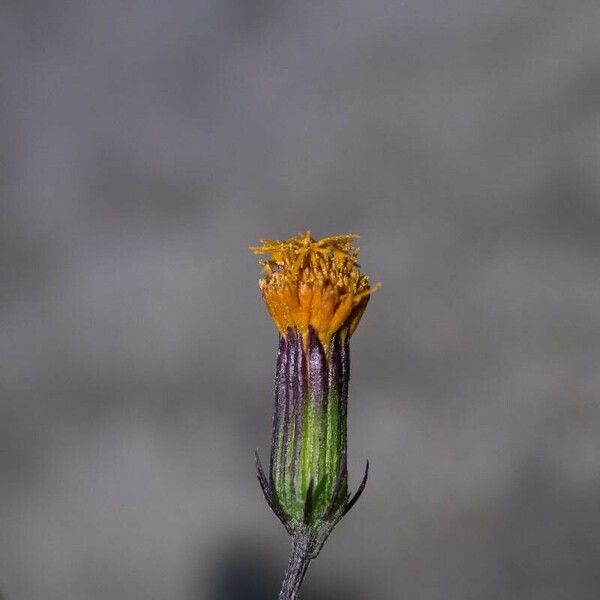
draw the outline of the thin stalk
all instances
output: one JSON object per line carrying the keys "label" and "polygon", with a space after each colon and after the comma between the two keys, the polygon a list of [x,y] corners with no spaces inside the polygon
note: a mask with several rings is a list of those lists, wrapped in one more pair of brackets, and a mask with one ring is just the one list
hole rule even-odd
{"label": "thin stalk", "polygon": [[305,533],[301,533],[296,535],[293,539],[292,551],[288,565],[286,569],[282,586],[279,596],[279,600],[296,600],[299,596],[299,591],[311,560],[309,553],[309,549],[311,541],[309,535]]}

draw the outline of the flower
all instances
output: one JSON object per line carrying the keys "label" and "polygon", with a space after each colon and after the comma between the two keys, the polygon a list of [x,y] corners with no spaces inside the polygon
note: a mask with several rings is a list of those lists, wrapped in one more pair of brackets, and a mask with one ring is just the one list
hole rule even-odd
{"label": "flower", "polygon": [[308,535],[310,551],[315,556],[334,526],[350,509],[363,491],[368,471],[368,463],[362,483],[353,497],[348,492],[347,451],[347,403],[350,374],[349,341],[361,318],[371,295],[380,285],[370,286],[368,277],[360,272],[358,250],[351,245],[359,236],[348,234],[327,237],[316,241],[308,231],[284,241],[260,240],[263,245],[250,248],[256,254],[269,254],[268,258],[262,261],[263,273],[259,286],[268,310],[280,334],[275,376],[275,398],[269,476],[265,475],[257,455],[258,477],[267,502],[292,536]]}
{"label": "flower", "polygon": [[359,323],[370,296],[380,285],[370,287],[368,276],[362,274],[357,261],[359,250],[352,247],[352,242],[360,236],[349,234],[327,237],[317,241],[312,238],[309,230],[283,242],[261,239],[262,246],[252,247],[254,254],[270,254],[270,258],[262,261],[264,277],[259,280],[261,292],[270,314],[281,335],[286,336],[289,328],[298,330],[307,346],[309,326],[314,329],[324,347],[328,348],[332,336],[339,331],[344,339],[350,337]]}

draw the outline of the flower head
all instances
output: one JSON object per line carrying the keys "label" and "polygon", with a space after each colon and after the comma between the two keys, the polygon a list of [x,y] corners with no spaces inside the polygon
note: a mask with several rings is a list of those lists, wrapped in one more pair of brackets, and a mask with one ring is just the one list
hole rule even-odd
{"label": "flower head", "polygon": [[329,237],[316,241],[308,231],[284,241],[261,240],[262,245],[250,249],[256,254],[267,254],[259,284],[267,308],[280,334],[275,375],[275,396],[269,469],[267,477],[257,455],[257,475],[267,502],[292,536],[305,536],[308,555],[316,556],[330,532],[352,507],[364,489],[368,473],[368,462],[362,481],[354,495],[348,492],[347,435],[348,391],[350,376],[350,338],[357,326],[373,291],[380,286],[370,286],[367,276],[362,274],[358,262],[358,250],[351,245],[358,236],[348,234]]}
{"label": "flower head", "polygon": [[360,236],[349,234],[327,237],[317,241],[311,237],[310,230],[284,241],[261,239],[262,246],[250,247],[255,254],[270,254],[269,258],[262,261],[264,275],[259,281],[261,292],[270,314],[281,335],[285,337],[290,329],[299,331],[306,346],[308,338],[309,326],[313,328],[324,347],[328,348],[332,336],[339,331],[343,338],[349,338],[357,327],[368,302],[370,295],[380,285],[370,286],[368,276],[362,274],[358,262],[359,248],[352,248],[352,242]]}

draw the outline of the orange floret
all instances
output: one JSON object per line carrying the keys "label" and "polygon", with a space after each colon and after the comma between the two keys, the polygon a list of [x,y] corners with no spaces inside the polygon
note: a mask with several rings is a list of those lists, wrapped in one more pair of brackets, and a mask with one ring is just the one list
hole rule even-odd
{"label": "orange floret", "polygon": [[249,248],[256,254],[270,254],[270,258],[262,261],[264,277],[259,280],[259,286],[270,314],[281,335],[285,336],[289,327],[298,329],[306,341],[309,325],[314,328],[323,346],[327,348],[333,334],[339,331],[346,337],[350,337],[356,328],[365,309],[371,293],[379,288],[379,284],[371,287],[367,276],[361,274],[358,260],[359,248],[352,248],[352,242],[360,236],[349,234],[327,237],[316,241],[308,231],[284,241],[261,239],[262,246]]}

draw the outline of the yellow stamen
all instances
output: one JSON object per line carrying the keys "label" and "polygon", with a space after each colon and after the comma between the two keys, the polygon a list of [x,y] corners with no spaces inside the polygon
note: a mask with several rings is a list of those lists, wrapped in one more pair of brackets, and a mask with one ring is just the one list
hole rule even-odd
{"label": "yellow stamen", "polygon": [[256,254],[269,254],[271,258],[261,261],[264,276],[258,282],[270,315],[282,336],[286,335],[288,327],[297,328],[305,340],[310,325],[314,328],[322,343],[327,349],[332,335],[339,331],[349,338],[356,328],[365,309],[371,293],[381,285],[370,286],[368,276],[361,274],[358,260],[359,248],[352,248],[352,242],[360,236],[349,234],[330,236],[317,241],[311,237],[310,230],[284,241],[261,239],[261,246],[249,248]]}

